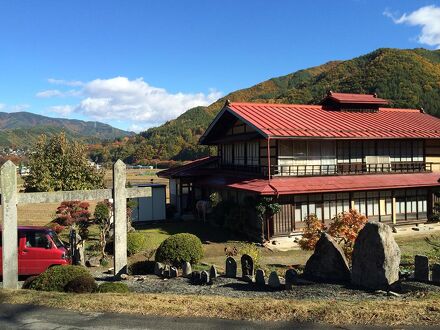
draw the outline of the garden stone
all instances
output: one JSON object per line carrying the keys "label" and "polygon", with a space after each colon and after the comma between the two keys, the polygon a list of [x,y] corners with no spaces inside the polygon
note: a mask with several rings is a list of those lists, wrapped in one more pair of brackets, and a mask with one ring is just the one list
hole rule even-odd
{"label": "garden stone", "polygon": [[209,272],[209,275],[211,282],[215,280],[218,277],[218,273],[216,267],[213,265],[212,265]]}
{"label": "garden stone", "polygon": [[230,257],[227,257],[226,260],[226,277],[231,278],[236,278],[237,272],[237,264],[234,258]]}
{"label": "garden stone", "polygon": [[433,264],[432,267],[432,281],[437,284],[440,284],[440,264]]}
{"label": "garden stone", "polygon": [[191,274],[190,280],[192,284],[201,284],[201,273],[198,271],[193,271]]}
{"label": "garden stone", "polygon": [[207,271],[201,271],[200,274],[200,281],[202,285],[207,284],[209,284],[209,275]]}
{"label": "garden stone", "polygon": [[415,257],[414,264],[415,268],[414,277],[416,281],[427,282],[429,281],[429,260],[427,256],[420,255],[416,255]]}
{"label": "garden stone", "polygon": [[264,270],[260,269],[257,269],[256,272],[255,281],[256,279],[256,284],[260,286],[265,286],[266,282],[265,281],[265,274]]}
{"label": "garden stone", "polygon": [[243,254],[245,255],[242,255],[241,259],[242,277],[244,278],[249,277],[253,278],[254,274],[254,262],[252,258],[252,257],[247,254]]}
{"label": "garden stone", "polygon": [[285,286],[286,290],[292,290],[294,284],[297,283],[298,277],[298,276],[297,272],[293,269],[288,269],[285,274]]}
{"label": "garden stone", "polygon": [[320,282],[346,282],[350,280],[350,271],[348,262],[342,249],[332,237],[326,233],[322,233],[320,238],[317,243],[313,254],[307,261],[304,271],[304,276],[309,279]]}
{"label": "garden stone", "polygon": [[165,278],[169,278],[170,276],[170,267],[169,265],[165,265],[163,269],[162,276]]}
{"label": "garden stone", "polygon": [[164,264],[160,263],[161,262],[156,262],[154,268],[154,274],[158,276],[162,276],[163,275],[163,271],[165,267]]}
{"label": "garden stone", "polygon": [[100,265],[100,257],[94,256],[96,257],[91,257],[86,261],[85,265],[88,267],[99,267]]}
{"label": "garden stone", "polygon": [[172,278],[178,277],[178,271],[176,267],[171,267],[169,273],[169,277]]}
{"label": "garden stone", "polygon": [[127,274],[124,273],[122,274],[118,277],[122,280],[127,280],[131,277]]}
{"label": "garden stone", "polygon": [[275,271],[272,271],[269,277],[268,282],[269,287],[273,289],[280,289],[281,287],[280,279],[278,275]]}
{"label": "garden stone", "polygon": [[373,290],[383,289],[387,290],[391,285],[399,280],[400,249],[394,239],[391,228],[383,223],[373,222],[368,222],[359,233],[354,245],[352,260],[352,274],[351,278],[352,284]]}
{"label": "garden stone", "polygon": [[192,268],[190,263],[188,262],[183,262],[182,265],[182,275],[183,277],[187,277],[191,275],[192,271]]}

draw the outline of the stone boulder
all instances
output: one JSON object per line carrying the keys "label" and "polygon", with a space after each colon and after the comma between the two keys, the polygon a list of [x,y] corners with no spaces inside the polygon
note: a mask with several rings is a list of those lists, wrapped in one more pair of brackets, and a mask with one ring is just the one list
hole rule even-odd
{"label": "stone boulder", "polygon": [[342,249],[334,239],[328,233],[322,233],[322,234],[316,245],[313,255],[308,259],[304,271],[304,276],[309,279],[321,282],[345,282],[350,281],[350,271],[348,263],[344,253]]}
{"label": "stone boulder", "polygon": [[190,277],[190,276],[192,272],[192,268],[190,263],[188,262],[183,262],[182,265],[182,276],[185,277]]}
{"label": "stone boulder", "polygon": [[281,288],[281,284],[280,279],[278,275],[275,271],[272,271],[269,276],[268,281],[268,286],[272,289],[277,290]]}
{"label": "stone boulder", "polygon": [[295,269],[288,269],[285,274],[285,289],[288,290],[292,290],[295,283],[296,284],[298,281],[298,275]]}
{"label": "stone boulder", "polygon": [[265,286],[266,283],[265,278],[265,274],[264,270],[260,269],[257,269],[256,272],[255,280],[257,285],[261,286]]}
{"label": "stone boulder", "polygon": [[382,223],[376,222],[368,222],[365,226],[359,233],[355,243],[352,258],[352,273],[351,280],[352,284],[373,290],[387,290],[391,285],[399,280],[399,267],[401,254],[400,249],[394,239],[392,232],[391,227]]}
{"label": "stone boulder", "polygon": [[154,274],[158,276],[162,276],[163,274],[163,270],[164,272],[165,265],[159,262],[155,262],[154,270]]}

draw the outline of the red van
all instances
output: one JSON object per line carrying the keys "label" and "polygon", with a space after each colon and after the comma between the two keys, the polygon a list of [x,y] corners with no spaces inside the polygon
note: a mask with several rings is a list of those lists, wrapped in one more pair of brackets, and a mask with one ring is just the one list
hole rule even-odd
{"label": "red van", "polygon": [[[54,231],[46,227],[18,226],[18,275],[36,275],[45,271],[48,267],[56,265],[66,265],[71,263],[71,260],[69,259],[67,250]],[[0,230],[0,275],[2,272],[2,264],[1,260],[2,256],[2,246],[1,242],[2,238]]]}

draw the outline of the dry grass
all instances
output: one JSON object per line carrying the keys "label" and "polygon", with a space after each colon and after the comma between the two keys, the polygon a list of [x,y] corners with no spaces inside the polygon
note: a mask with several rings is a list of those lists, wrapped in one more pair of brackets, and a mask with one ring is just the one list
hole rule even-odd
{"label": "dry grass", "polygon": [[[43,226],[47,224],[54,219],[55,214],[59,203],[43,203],[41,204],[19,204],[17,208],[18,216],[18,224],[23,226],[27,225],[36,226]],[[97,201],[89,201],[90,205],[90,210],[92,214],[93,214]],[[0,210],[0,222],[2,219],[2,213]]]}
{"label": "dry grass", "polygon": [[60,307],[78,311],[117,312],[148,315],[155,315],[175,317],[198,317],[274,321],[314,322],[337,325],[341,324],[384,325],[396,326],[401,325],[440,325],[440,296],[432,295],[411,299],[397,299],[367,300],[356,302],[329,300],[279,300],[270,298],[262,299],[255,299],[233,298],[213,296],[199,296],[160,294],[72,294],[23,290],[16,291],[10,290],[0,290],[0,301],[4,303],[22,304],[28,303],[53,307]]}

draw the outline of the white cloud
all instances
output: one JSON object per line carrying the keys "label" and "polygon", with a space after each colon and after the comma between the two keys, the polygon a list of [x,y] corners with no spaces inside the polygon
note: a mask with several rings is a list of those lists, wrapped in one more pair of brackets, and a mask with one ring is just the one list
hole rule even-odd
{"label": "white cloud", "polygon": [[59,105],[57,106],[53,106],[49,108],[49,111],[60,115],[64,117],[66,117],[71,114],[74,110],[74,107],[70,105]]}
{"label": "white cloud", "polygon": [[65,91],[61,91],[57,89],[51,89],[47,90],[41,91],[36,94],[37,97],[42,98],[62,97],[75,97],[80,95],[81,93],[80,91],[72,89],[72,90]]}
{"label": "white cloud", "polygon": [[18,112],[25,111],[30,108],[30,105],[28,104],[19,104],[15,105],[11,105],[6,107],[6,110],[9,112]]}
{"label": "white cloud", "polygon": [[74,87],[82,86],[84,83],[80,81],[72,80],[66,80],[50,78],[48,80],[49,83],[57,85],[71,86]]}
{"label": "white cloud", "polygon": [[421,26],[422,28],[421,34],[417,38],[419,43],[424,44],[440,49],[440,8],[433,5],[422,7],[406,15],[406,13],[399,17],[391,13],[387,9],[384,13],[385,16],[389,17],[397,24],[407,24],[413,26]]}
{"label": "white cloud", "polygon": [[97,79],[89,82],[83,83],[80,93],[82,97],[81,101],[76,106],[67,106],[63,105],[50,108],[50,111],[65,115],[73,113],[80,114],[93,120],[106,121],[118,120],[127,122],[131,125],[130,129],[138,131],[164,122],[168,120],[173,119],[192,107],[207,105],[215,101],[223,95],[215,90],[211,90],[207,93],[170,93],[166,89],[155,87],[150,85],[141,78],[131,80],[125,77],[116,77],[108,79]]}
{"label": "white cloud", "polygon": [[0,111],[4,109],[6,106],[5,104],[1,104],[0,102]]}

